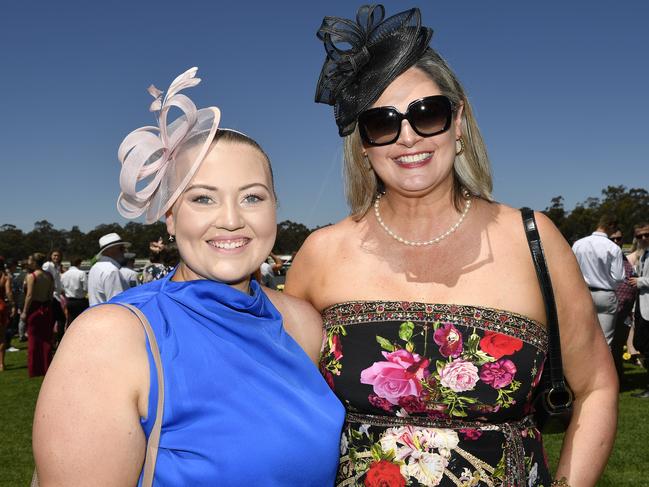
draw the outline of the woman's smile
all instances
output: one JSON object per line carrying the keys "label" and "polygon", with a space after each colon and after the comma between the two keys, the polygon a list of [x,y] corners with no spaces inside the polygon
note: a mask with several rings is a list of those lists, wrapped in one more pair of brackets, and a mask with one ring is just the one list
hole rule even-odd
{"label": "woman's smile", "polygon": [[421,167],[427,164],[432,160],[433,152],[425,151],[427,152],[422,152],[412,153],[401,155],[393,159],[395,163],[397,163],[399,167],[409,169]]}
{"label": "woman's smile", "polygon": [[251,240],[251,238],[233,236],[231,237],[216,237],[207,241],[208,244],[214,249],[222,253],[242,253]]}

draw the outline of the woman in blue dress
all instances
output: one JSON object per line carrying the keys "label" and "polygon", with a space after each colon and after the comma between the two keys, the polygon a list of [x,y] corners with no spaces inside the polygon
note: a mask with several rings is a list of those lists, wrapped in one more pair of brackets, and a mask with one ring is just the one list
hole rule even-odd
{"label": "woman in blue dress", "polygon": [[[256,142],[240,132],[218,128],[221,112],[213,107],[198,110],[180,90],[199,84],[195,67],[174,80],[165,97],[153,86],[149,90],[155,98],[151,108],[158,113],[160,127],[144,127],[129,134],[118,151],[122,164],[118,208],[126,218],[146,214],[147,223],[165,216],[168,233],[176,239],[182,263],[165,278],[130,290],[80,316],[66,334],[41,389],[34,422],[34,452],[41,485],[141,485],[146,445],[156,416],[159,386],[150,344],[137,317],[122,304],[135,305],[149,320],[160,352],[164,374],[164,408],[153,485],[208,485],[321,486],[334,484],[344,410],[315,367],[323,341],[320,315],[303,301],[263,288],[250,277],[272,249],[276,231],[276,201],[269,159]],[[174,105],[185,113],[167,126],[167,112]]]}

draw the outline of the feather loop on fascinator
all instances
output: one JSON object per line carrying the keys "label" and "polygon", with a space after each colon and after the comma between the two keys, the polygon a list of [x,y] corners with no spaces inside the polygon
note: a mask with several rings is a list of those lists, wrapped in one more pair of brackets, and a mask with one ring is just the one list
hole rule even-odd
{"label": "feather loop on fascinator", "polygon": [[[218,128],[220,120],[220,110],[214,106],[198,110],[192,101],[179,91],[196,86],[201,82],[201,78],[195,78],[198,68],[194,67],[179,75],[170,85],[165,95],[152,84],[147,91],[155,98],[150,107],[150,111],[157,113],[158,126],[145,126],[132,131],[122,142],[118,150],[118,157],[122,165],[120,176],[121,193],[117,201],[117,209],[124,218],[134,219],[145,213],[145,223],[154,223],[169,209],[191,180],[204,158]],[[168,112],[173,107],[178,108],[183,114],[167,125]]]}
{"label": "feather loop on fascinator", "polygon": [[432,33],[431,29],[421,25],[420,10],[415,8],[397,14],[384,20],[385,10],[383,5],[363,5],[358,10],[355,21],[337,17],[325,17],[316,35],[324,44],[326,58],[317,84],[315,101],[334,106],[334,115],[341,136],[348,135],[354,131],[358,115],[372,104],[392,81],[418,60],[428,47]]}

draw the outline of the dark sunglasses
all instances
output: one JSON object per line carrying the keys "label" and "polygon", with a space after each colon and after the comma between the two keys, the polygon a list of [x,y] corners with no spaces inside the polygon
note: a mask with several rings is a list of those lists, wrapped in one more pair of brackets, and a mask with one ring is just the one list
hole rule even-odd
{"label": "dark sunglasses", "polygon": [[614,242],[621,242],[623,238],[624,237],[609,237],[610,240]]}
{"label": "dark sunglasses", "polygon": [[649,239],[649,233],[640,233],[635,235],[635,238],[639,240],[645,239]]}
{"label": "dark sunglasses", "polygon": [[422,137],[428,137],[443,133],[451,127],[454,109],[452,102],[444,95],[434,95],[416,100],[409,104],[405,115],[391,106],[372,108],[361,113],[358,118],[358,125],[361,138],[369,146],[382,146],[394,143],[399,137],[403,119],[407,120],[415,132]]}

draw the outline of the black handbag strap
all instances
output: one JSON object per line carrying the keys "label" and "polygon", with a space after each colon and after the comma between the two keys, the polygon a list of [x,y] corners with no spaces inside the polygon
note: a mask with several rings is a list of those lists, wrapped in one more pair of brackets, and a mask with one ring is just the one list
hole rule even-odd
{"label": "black handbag strap", "polygon": [[548,355],[546,367],[549,367],[551,387],[556,390],[569,390],[566,384],[563,371],[561,352],[560,335],[555,299],[545,257],[533,211],[529,208],[522,208],[521,212],[525,231],[544,301],[547,322],[548,342]]}

